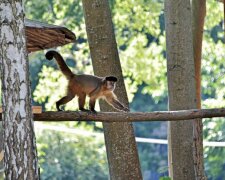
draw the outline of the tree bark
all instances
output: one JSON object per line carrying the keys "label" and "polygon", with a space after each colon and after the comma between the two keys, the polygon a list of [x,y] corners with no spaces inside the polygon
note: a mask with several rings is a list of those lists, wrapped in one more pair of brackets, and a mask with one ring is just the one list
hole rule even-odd
{"label": "tree bark", "polygon": [[[192,13],[193,41],[194,58],[195,66],[195,74],[196,88],[196,92],[197,108],[201,110],[201,64],[202,46],[203,32],[204,24],[204,20],[206,12],[206,0],[193,0],[192,3]],[[197,179],[202,180],[206,179],[206,177],[204,172],[204,168],[203,147],[203,128],[202,119],[196,119],[194,122],[194,156],[195,168]]]}
{"label": "tree bark", "polygon": [[[3,179],[3,175],[4,173],[3,168],[4,170],[3,159],[3,141],[4,143],[3,138],[3,130],[1,122],[0,125],[0,179]],[[0,115],[1,117],[1,113]]]}
{"label": "tree bark", "polygon": [[2,85],[3,126],[4,146],[4,169],[6,179],[38,179],[37,156],[31,108],[31,102],[29,86],[30,85],[29,81],[28,60],[26,49],[25,33],[24,26],[24,12],[22,4],[22,1],[10,0],[5,0],[0,2],[0,20],[1,24],[0,33],[0,61]]}
{"label": "tree bark", "polygon": [[195,70],[196,88],[196,92],[197,108],[201,109],[201,66],[202,48],[203,32],[204,24],[204,20],[206,13],[206,1],[204,0],[193,0],[192,3],[192,19],[193,37],[193,48],[194,54]]}
{"label": "tree bark", "polygon": [[[101,76],[111,75],[115,76],[119,79],[115,93],[116,93],[119,99],[123,103],[128,106],[128,101],[124,84],[120,62],[118,54],[116,41],[115,38],[109,5],[107,0],[82,0],[83,4],[85,19],[86,27],[91,55],[94,71],[96,75]],[[142,178],[135,139],[133,128],[131,123],[103,123],[106,147],[110,174],[111,180],[122,180],[133,179],[137,180]],[[102,111],[115,111],[109,105],[103,102],[100,102],[100,106]]]}
{"label": "tree bark", "polygon": [[[193,51],[192,29],[189,27],[192,27],[191,12],[191,6],[189,0],[165,0],[165,10],[166,32],[167,58],[167,75],[168,79],[169,101],[169,110],[191,109],[196,108],[196,97],[195,92],[196,88],[195,83],[195,75]],[[169,122],[169,130],[168,134],[169,149],[168,147],[169,155],[169,169],[170,175],[173,180],[192,180],[196,179],[195,174],[193,154],[193,121],[183,121],[181,122]]]}

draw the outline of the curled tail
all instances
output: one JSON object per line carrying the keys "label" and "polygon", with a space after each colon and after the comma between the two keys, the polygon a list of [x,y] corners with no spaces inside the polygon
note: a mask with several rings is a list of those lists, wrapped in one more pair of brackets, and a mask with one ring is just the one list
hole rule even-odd
{"label": "curled tail", "polygon": [[58,52],[54,51],[48,51],[45,55],[46,59],[51,60],[53,59],[53,56],[57,62],[59,67],[62,72],[66,77],[68,79],[69,79],[74,75],[65,62],[63,58]]}

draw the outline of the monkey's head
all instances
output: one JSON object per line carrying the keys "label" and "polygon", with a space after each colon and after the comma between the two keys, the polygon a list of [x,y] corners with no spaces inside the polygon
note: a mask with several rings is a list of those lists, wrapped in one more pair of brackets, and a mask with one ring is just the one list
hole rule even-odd
{"label": "monkey's head", "polygon": [[114,90],[116,86],[117,78],[113,76],[107,76],[106,78],[105,76],[105,81],[106,89],[111,91],[115,91]]}

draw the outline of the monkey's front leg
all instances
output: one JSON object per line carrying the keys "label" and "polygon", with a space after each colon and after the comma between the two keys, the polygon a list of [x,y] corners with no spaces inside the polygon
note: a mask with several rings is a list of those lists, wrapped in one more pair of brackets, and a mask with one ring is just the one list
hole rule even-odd
{"label": "monkey's front leg", "polygon": [[107,97],[106,95],[106,101],[112,106],[116,109],[120,111],[128,112],[130,110],[126,107],[118,100],[117,99],[115,95],[112,95]]}
{"label": "monkey's front leg", "polygon": [[115,99],[113,99],[113,104],[117,107],[119,107],[117,109],[121,111],[128,112],[129,112],[129,109],[122,104],[119,100]]}

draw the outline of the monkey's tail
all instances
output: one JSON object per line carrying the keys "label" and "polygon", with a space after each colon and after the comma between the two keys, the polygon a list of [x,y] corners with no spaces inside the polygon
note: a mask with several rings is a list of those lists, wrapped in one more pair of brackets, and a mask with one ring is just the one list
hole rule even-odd
{"label": "monkey's tail", "polygon": [[67,65],[66,64],[63,58],[58,52],[54,51],[48,51],[45,55],[46,59],[51,60],[53,59],[53,56],[57,62],[59,67],[62,72],[66,77],[68,79],[69,79],[74,75]]}

